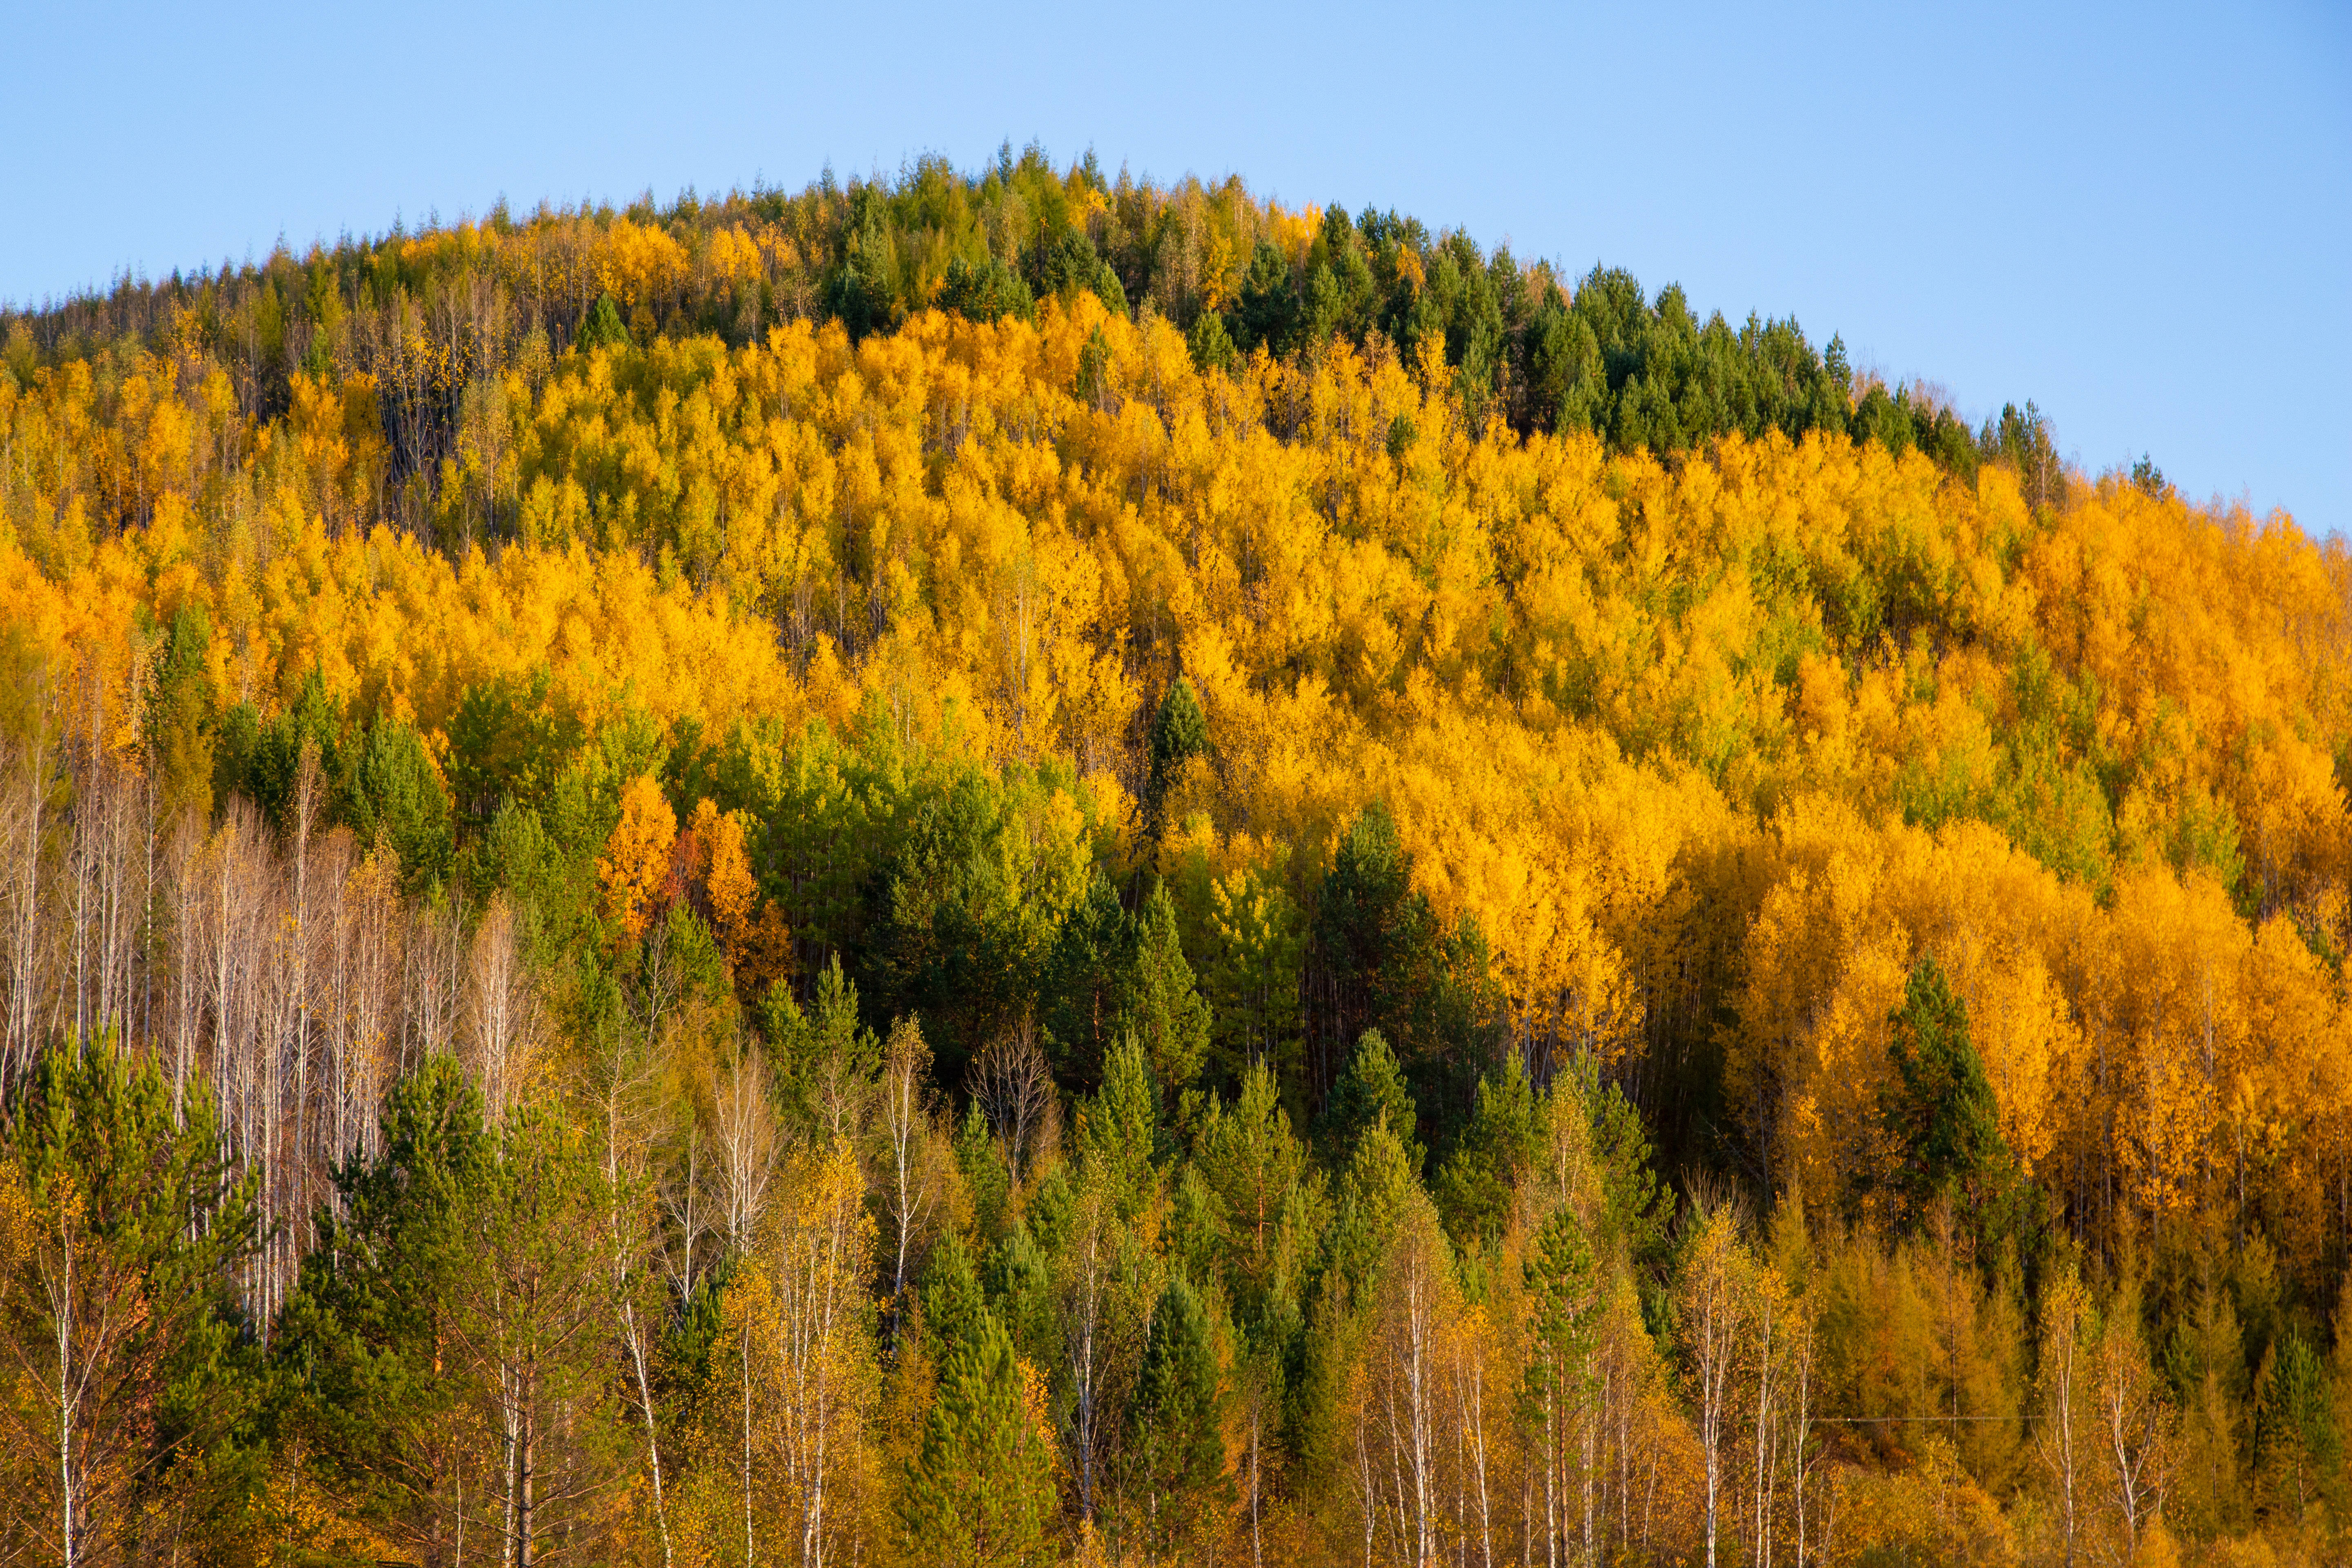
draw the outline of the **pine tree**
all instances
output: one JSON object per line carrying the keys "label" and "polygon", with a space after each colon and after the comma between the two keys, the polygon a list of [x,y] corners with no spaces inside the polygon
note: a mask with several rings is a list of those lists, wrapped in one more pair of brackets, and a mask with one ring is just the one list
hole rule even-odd
{"label": "pine tree", "polygon": [[214,743],[206,668],[211,642],[211,620],[203,604],[184,605],[173,616],[164,642],[157,654],[146,715],[146,739],[158,791],[157,820],[169,824],[185,817],[197,824],[209,823],[213,804]]}
{"label": "pine tree", "polygon": [[609,1549],[615,1520],[604,1501],[621,1491],[634,1448],[619,1411],[621,1372],[608,1260],[600,1245],[609,1198],[583,1129],[540,1105],[526,1103],[513,1107],[496,1127],[495,1159],[486,1181],[460,1214],[461,1266],[443,1284],[451,1358],[467,1363],[459,1375],[485,1396],[478,1405],[495,1434],[499,1469],[490,1488],[509,1563],[528,1568],[553,1549]]}
{"label": "pine tree", "polygon": [[1320,1131],[1327,1161],[1342,1164],[1361,1138],[1375,1125],[1385,1125],[1403,1151],[1410,1169],[1417,1175],[1423,1166],[1426,1152],[1415,1134],[1418,1113],[1401,1068],[1382,1032],[1369,1028],[1359,1040],[1346,1071],[1333,1089]]}
{"label": "pine tree", "polygon": [[602,348],[625,347],[629,343],[629,334],[611,293],[604,293],[599,296],[574,337],[574,345],[584,353]]}
{"label": "pine tree", "polygon": [[1237,1101],[1212,1109],[1196,1141],[1194,1167],[1214,1195],[1227,1230],[1222,1281],[1234,1314],[1248,1324],[1262,1316],[1282,1274],[1298,1267],[1291,1250],[1298,1246],[1313,1204],[1303,1188],[1308,1177],[1306,1154],[1278,1101],[1271,1069],[1262,1061],[1247,1068]]}
{"label": "pine tree", "polygon": [[2327,1365],[2301,1333],[2291,1331],[2278,1342],[2256,1429],[2260,1458],[2273,1506],[2300,1524],[2312,1509],[2340,1484],[2342,1447]]}
{"label": "pine tree", "polygon": [[1345,1051],[1364,1030],[1377,1028],[1426,1098],[1422,1109],[1431,1128],[1446,1129],[1467,1118],[1480,1066],[1494,1059],[1496,1005],[1485,942],[1474,919],[1443,922],[1413,879],[1413,857],[1402,847],[1394,818],[1377,800],[1358,814],[1341,840],[1319,889],[1309,938],[1307,993],[1319,1086],[1328,1089],[1340,1071]]}
{"label": "pine tree", "polygon": [[1179,1275],[1171,1278],[1154,1307],[1130,1419],[1130,1443],[1137,1458],[1146,1538],[1155,1554],[1174,1557],[1202,1551],[1205,1534],[1232,1505],[1232,1487],[1223,1467],[1220,1376],[1208,1313],[1192,1288]]}
{"label": "pine tree", "polygon": [[430,1555],[466,1536],[503,1539],[513,1562],[531,1563],[554,1540],[593,1542],[611,1519],[598,1505],[635,1449],[614,1401],[620,1384],[604,1227],[609,1205],[603,1178],[578,1130],[530,1105],[486,1126],[478,1094],[450,1058],[435,1057],[396,1085],[383,1117],[383,1152],[337,1173],[344,1216],[322,1215],[329,1237],[309,1259],[275,1352],[302,1390],[299,1421],[320,1483],[373,1527]]}
{"label": "pine tree", "polygon": [[1016,1352],[1034,1365],[1049,1366],[1057,1348],[1052,1273],[1049,1261],[1034,1239],[1026,1223],[1016,1219],[990,1257],[984,1285],[991,1308],[1013,1342]]}
{"label": "pine tree", "polygon": [[1187,348],[1197,369],[1203,373],[1230,372],[1241,356],[1226,326],[1223,312],[1213,310],[1202,310],[1187,334]]}
{"label": "pine tree", "polygon": [[1051,1562],[1055,1554],[1049,1531],[1056,1501],[1050,1436],[1043,1423],[1042,1387],[1015,1356],[1010,1339],[992,1315],[982,1312],[971,1337],[959,1344],[945,1359],[935,1400],[925,1419],[919,1454],[903,1479],[898,1518],[908,1552],[919,1560],[956,1568],[1017,1568]]}
{"label": "pine tree", "polygon": [[17,1103],[0,1168],[0,1542],[71,1563],[169,1551],[147,1533],[167,1534],[192,1511],[233,1513],[251,1500],[251,1426],[264,1384],[243,1354],[226,1288],[255,1250],[257,1213],[250,1182],[236,1179],[223,1156],[208,1097],[196,1092],[175,1121],[172,1091],[152,1057],[135,1063],[106,1035],[86,1045],[62,1042],[45,1054]]}
{"label": "pine tree", "polygon": [[1514,1192],[1537,1156],[1542,1132],[1537,1100],[1516,1051],[1507,1058],[1502,1074],[1482,1076],[1471,1123],[1438,1173],[1433,1188],[1451,1237],[1460,1245],[1490,1241],[1502,1232]]}
{"label": "pine tree", "polygon": [[446,876],[454,848],[450,802],[421,737],[412,726],[395,718],[378,718],[354,747],[341,790],[344,816],[363,843],[388,845],[398,860],[405,886],[419,890]]}
{"label": "pine tree", "polygon": [[1259,239],[1253,252],[1251,262],[1241,286],[1238,312],[1239,342],[1245,350],[1262,348],[1278,357],[1289,350],[1299,314],[1299,301],[1292,281],[1289,263],[1280,248],[1266,239]]}
{"label": "pine tree", "polygon": [[1101,1092],[1081,1109],[1078,1138],[1083,1161],[1108,1183],[1119,1214],[1128,1218],[1139,1213],[1155,1188],[1159,1132],[1159,1096],[1140,1042],[1133,1035],[1122,1034],[1110,1052]]}
{"label": "pine tree", "polygon": [[1343,1307],[1366,1287],[1386,1247],[1399,1214],[1419,1192],[1416,1154],[1409,1153],[1381,1113],[1347,1146],[1347,1163],[1337,1186],[1333,1215],[1324,1236],[1325,1289],[1328,1300]]}
{"label": "pine tree", "polygon": [[1123,1026],[1144,1049],[1161,1095],[1173,1099],[1194,1081],[1207,1053],[1209,1012],[1195,990],[1193,972],[1181,949],[1172,902],[1164,883],[1156,886],[1139,916],[1133,971],[1123,1012]]}
{"label": "pine tree", "polygon": [[1980,1237],[1990,1237],[2002,1218],[1997,1207],[2007,1196],[2011,1161],[2000,1129],[1997,1104],[1981,1059],[1970,1041],[1966,1009],[1932,954],[1921,956],[1910,973],[1905,1005],[1889,1017],[1895,1034],[1887,1050],[1899,1079],[1881,1096],[1880,1112],[1889,1141],[1905,1152],[1899,1164],[1878,1182],[1894,1196],[1900,1217],[1915,1226],[1924,1220],[1937,1195],[1947,1194],[1964,1203]]}
{"label": "pine tree", "polygon": [[772,984],[765,999],[763,1024],[788,1124],[803,1138],[819,1143],[858,1133],[877,1087],[882,1061],[882,1041],[860,1022],[856,986],[846,979],[836,953],[818,974],[811,1006],[804,1014],[783,982]]}
{"label": "pine tree", "polygon": [[467,1267],[467,1216],[481,1205],[496,1158],[478,1096],[452,1058],[439,1055],[394,1084],[381,1118],[381,1152],[373,1159],[351,1162],[335,1174],[341,1215],[331,1215],[321,1244],[308,1257],[273,1351],[299,1394],[292,1409],[316,1482],[360,1523],[428,1554],[451,1542],[498,1482],[483,1449],[489,1439],[470,1384],[449,1353],[457,1277]]}
{"label": "pine tree", "polygon": [[1208,724],[1191,682],[1181,676],[1168,689],[1154,718],[1150,735],[1150,767],[1144,799],[1147,834],[1156,842],[1164,829],[1164,810],[1168,792],[1180,780],[1187,764],[1209,752]]}
{"label": "pine tree", "polygon": [[1118,1030],[1136,962],[1137,921],[1120,905],[1118,890],[1098,868],[1090,874],[1084,893],[1062,917],[1046,965],[1041,1002],[1052,1057],[1058,1074],[1066,1081],[1098,1083],[1109,1048]]}
{"label": "pine tree", "polygon": [[985,1300],[969,1252],[960,1234],[951,1228],[943,1234],[932,1250],[920,1289],[925,1334],[933,1358],[942,1363],[961,1348],[978,1340],[982,1333],[982,1321],[986,1313]]}

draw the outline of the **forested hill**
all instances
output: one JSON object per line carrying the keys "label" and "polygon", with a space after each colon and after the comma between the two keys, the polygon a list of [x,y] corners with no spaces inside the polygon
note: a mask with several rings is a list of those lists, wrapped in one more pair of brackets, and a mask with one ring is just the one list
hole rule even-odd
{"label": "forested hill", "polygon": [[1677,287],[1649,299],[1627,273],[1597,268],[1579,282],[1391,212],[1291,211],[1254,200],[1239,179],[1166,186],[1106,178],[1092,156],[1058,174],[1034,146],[1016,160],[1008,147],[975,178],[928,158],[900,178],[699,201],[514,216],[502,204],[486,221],[386,235],[159,283],[122,279],[108,294],[0,313],[7,368],[25,385],[37,369],[85,358],[195,351],[226,371],[244,417],[272,420],[291,408],[296,377],[370,376],[380,402],[385,508],[414,530],[429,529],[441,461],[467,464],[466,388],[520,370],[534,378],[572,344],[710,337],[742,349],[785,321],[839,322],[854,342],[936,307],[973,321],[1035,317],[1038,301],[1092,292],[1117,314],[1154,313],[1183,331],[1197,363],[1229,371],[1257,346],[1288,358],[1343,338],[1360,351],[1377,335],[1412,366],[1440,353],[1471,426],[1497,413],[1517,432],[1592,430],[1615,450],[1680,454],[1727,434],[1839,432],[1874,438],[1897,454],[1916,445],[1966,479],[1988,458],[2017,467],[2037,500],[2063,480],[2047,432],[2030,402],[1971,431],[1938,397],[1855,381],[1838,340],[1817,351],[1794,321],[1700,321]]}
{"label": "forested hill", "polygon": [[0,1557],[32,1560],[1139,1563],[2333,1562],[2352,1511],[2352,1150],[2347,556],[2274,518],[2189,506],[2156,472],[2067,472],[2032,404],[1969,428],[1937,396],[1864,382],[1787,321],[1733,328],[1606,270],[1572,281],[1392,215],[1285,210],[1232,183],[1160,187],[1009,153],[974,177],[927,162],[898,181],[436,226],[5,315],[0,447]]}

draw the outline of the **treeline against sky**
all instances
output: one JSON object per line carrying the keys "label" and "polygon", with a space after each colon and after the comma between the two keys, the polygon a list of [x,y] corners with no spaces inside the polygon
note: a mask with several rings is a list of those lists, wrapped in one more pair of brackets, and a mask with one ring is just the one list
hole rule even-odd
{"label": "treeline against sky", "polygon": [[1992,455],[2011,461],[2037,501],[2064,481],[2046,429],[2030,403],[1971,431],[1932,390],[1857,383],[1839,341],[1817,351],[1793,321],[1701,321],[1677,287],[1649,298],[1624,271],[1598,268],[1579,280],[1389,211],[1289,210],[1254,199],[1238,178],[1164,185],[1105,175],[1092,156],[1058,174],[1034,145],[1016,159],[1009,146],[975,176],[928,157],[894,181],[826,179],[794,195],[765,190],[719,200],[513,214],[501,204],[487,219],[357,240],[160,282],[122,279],[109,292],[0,312],[6,363],[21,383],[38,366],[129,353],[204,353],[225,369],[241,416],[270,420],[292,406],[296,377],[366,377],[386,446],[375,475],[378,510],[429,535],[446,463],[470,469],[496,416],[485,405],[513,371],[534,382],[574,342],[709,336],[740,349],[790,321],[839,321],[854,341],[936,307],[977,321],[1034,317],[1039,300],[1093,292],[1116,312],[1152,313],[1186,331],[1197,361],[1226,369],[1261,344],[1279,358],[1341,338],[1360,351],[1377,334],[1410,365],[1439,353],[1472,425],[1497,411],[1518,431],[1591,429],[1616,449],[1678,453],[1726,434],[1853,432],[1901,452],[1915,444],[1965,478]]}
{"label": "treeline against sky", "polygon": [[2064,473],[2031,405],[1971,433],[1934,398],[1864,384],[1786,322],[1736,331],[1602,271],[1574,285],[1392,216],[1286,212],[1227,185],[1153,188],[1026,155],[982,173],[427,230],[10,317],[0,390],[0,1549],[29,1561],[1709,1563],[2328,1561],[2342,1546],[2352,1405],[2352,1018],[2346,1015],[2347,557],[2273,520],[2190,507],[2159,476]]}

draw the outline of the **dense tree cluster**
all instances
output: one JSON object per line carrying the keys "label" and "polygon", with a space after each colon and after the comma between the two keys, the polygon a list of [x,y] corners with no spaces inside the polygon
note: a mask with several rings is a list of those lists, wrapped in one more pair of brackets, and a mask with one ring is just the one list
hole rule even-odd
{"label": "dense tree cluster", "polygon": [[898,182],[436,228],[9,317],[0,426],[0,1557],[42,1562],[1545,1563],[2329,1562],[2352,1515],[2352,1005],[2347,996],[2352,559],[2273,519],[2189,507],[2156,472],[2062,474],[2031,406],[1972,433],[1928,394],[1863,384],[1786,323],[1732,330],[1604,272],[1574,286],[1391,216],[1284,212],[1228,185],[1160,188],[1009,156],[971,178],[925,163]]}
{"label": "dense tree cluster", "polygon": [[1313,357],[1335,342],[1442,362],[1471,426],[1497,414],[1520,431],[1591,429],[1619,451],[1683,452],[1727,434],[1853,432],[1900,452],[1916,447],[1966,478],[1988,457],[2017,466],[2036,500],[2063,482],[2047,428],[2030,403],[1970,431],[1931,390],[1858,381],[1838,340],[1818,351],[1793,321],[1700,319],[1677,286],[1649,297],[1625,271],[1598,267],[1580,279],[1390,212],[1286,208],[1253,198],[1240,179],[1167,184],[1105,174],[1092,154],[1059,172],[1034,145],[1016,158],[1009,146],[976,174],[926,157],[894,179],[824,179],[795,195],[767,188],[715,200],[514,213],[502,204],[483,220],[404,230],[154,282],[141,279],[39,308],[0,309],[0,364],[22,385],[41,367],[180,353],[216,363],[240,417],[270,421],[293,410],[302,379],[357,382],[365,395],[342,416],[377,428],[371,512],[466,539],[509,519],[502,430],[520,403],[565,350],[707,336],[739,349],[793,321],[841,324],[854,342],[936,308],[974,321],[1034,321],[1042,301],[1096,298],[1112,313],[1174,323],[1202,367],[1229,369],[1260,347],[1277,358]]}

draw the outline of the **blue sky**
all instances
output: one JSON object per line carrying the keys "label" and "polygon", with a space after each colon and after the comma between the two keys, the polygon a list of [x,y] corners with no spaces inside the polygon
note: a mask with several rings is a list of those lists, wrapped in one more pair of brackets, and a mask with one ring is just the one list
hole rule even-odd
{"label": "blue sky", "polygon": [[2332,0],[2250,0],[2222,5],[1736,5],[1190,6],[518,6],[64,8],[14,6],[0,116],[0,297],[23,303],[138,269],[154,275],[417,218],[516,205],[805,181],[820,171],[888,171],[929,150],[971,168],[1007,138],[1158,175],[1238,174],[1283,200],[1391,206],[1582,272],[1597,260],[1630,268],[1650,289],[1678,280],[1699,308],[1796,315],[1817,342],[1842,332],[1857,365],[1938,383],[1971,418],[2033,397],[2073,458],[2095,472],[2147,452],[2186,492],[2287,509],[2312,532],[2352,529],[2352,6]]}

